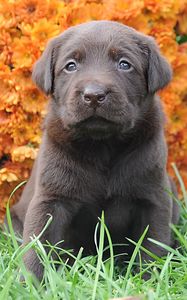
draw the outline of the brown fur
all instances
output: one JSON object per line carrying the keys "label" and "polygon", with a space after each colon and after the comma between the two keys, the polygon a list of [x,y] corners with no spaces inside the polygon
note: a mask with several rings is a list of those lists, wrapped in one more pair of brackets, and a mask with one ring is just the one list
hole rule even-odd
{"label": "brown fur", "polygon": [[[164,118],[159,98],[154,93],[167,85],[171,78],[171,68],[160,52],[153,39],[138,32],[133,29],[115,22],[105,21],[98,21],[72,27],[59,36],[50,41],[45,51],[34,67],[33,74],[33,79],[41,90],[51,96],[48,114],[46,119],[42,142],[37,160],[34,165],[33,171],[19,203],[12,210],[15,228],[21,232],[23,226],[23,234],[24,244],[28,243],[31,235],[40,233],[48,218],[48,214],[53,215],[53,221],[40,240],[43,242],[48,241],[53,244],[64,239],[63,248],[73,248],[76,254],[82,245],[86,254],[95,253],[94,234],[94,229],[103,209],[105,214],[105,221],[111,234],[113,243],[127,243],[126,236],[137,241],[148,224],[149,231],[142,245],[159,256],[166,254],[163,249],[149,242],[147,236],[169,245],[172,245],[170,223],[178,223],[178,210],[167,190],[172,190],[171,183],[166,171],[167,151],[163,128]],[[25,264],[38,278],[42,278],[42,267],[35,252],[31,249],[25,256]],[[69,60],[75,62],[77,70],[69,71],[67,64]],[[121,69],[120,59],[130,63],[130,69]],[[133,252],[131,247],[115,248],[117,252]],[[146,254],[142,253],[143,260],[149,258]]]}

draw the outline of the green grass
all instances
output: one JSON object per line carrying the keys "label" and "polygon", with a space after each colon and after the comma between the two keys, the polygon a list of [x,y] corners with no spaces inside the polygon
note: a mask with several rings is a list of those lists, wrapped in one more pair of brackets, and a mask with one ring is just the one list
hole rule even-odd
{"label": "green grass", "polygon": [[[181,216],[179,226],[172,226],[173,233],[177,238],[179,245],[178,249],[173,249],[163,244],[153,241],[152,242],[159,244],[169,251],[167,256],[162,258],[155,257],[155,261],[149,263],[145,266],[140,266],[141,271],[138,275],[133,272],[136,258],[140,252],[142,242],[148,228],[147,228],[137,244],[130,260],[127,265],[122,268],[116,266],[113,252],[113,248],[109,233],[104,223],[104,214],[99,221],[102,226],[97,226],[95,235],[99,235],[99,245],[97,245],[97,256],[93,257],[82,257],[82,248],[76,258],[71,251],[67,252],[74,258],[74,264],[70,268],[67,261],[63,261],[63,253],[59,263],[60,266],[57,272],[55,269],[55,263],[51,257],[51,252],[58,250],[58,245],[50,246],[50,251],[48,255],[46,254],[43,246],[40,242],[39,237],[33,237],[32,241],[24,248],[18,243],[22,240],[15,236],[11,223],[9,208],[7,210],[7,214],[9,226],[9,233],[0,231],[0,300],[13,299],[41,299],[84,300],[107,300],[111,298],[133,295],[141,295],[143,299],[153,300],[157,299],[161,300],[169,299],[187,300],[187,206],[186,192],[180,177],[176,169],[176,173],[180,181],[184,196],[184,201],[180,202]],[[31,247],[34,247],[45,267],[44,280],[39,284],[32,275],[27,272],[22,261],[23,254]],[[105,238],[108,242],[108,247],[110,254],[110,259],[103,261],[104,242]],[[148,281],[143,281],[142,276],[145,271],[150,272],[151,276]],[[21,274],[25,277],[25,282],[20,281]],[[52,219],[49,215],[49,220],[44,229],[48,226]],[[61,253],[66,252],[61,248]]]}

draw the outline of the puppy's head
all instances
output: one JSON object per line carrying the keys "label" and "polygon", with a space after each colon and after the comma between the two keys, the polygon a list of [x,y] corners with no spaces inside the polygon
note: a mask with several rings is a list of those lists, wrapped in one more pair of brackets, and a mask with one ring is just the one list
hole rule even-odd
{"label": "puppy's head", "polygon": [[134,127],[148,106],[155,92],[167,85],[171,78],[171,70],[168,63],[160,53],[158,48],[153,39],[140,33],[133,29],[118,23],[109,21],[96,21],[72,27],[59,36],[50,41],[46,49],[34,67],[33,74],[33,79],[41,90],[52,98],[52,114],[54,119],[58,120],[58,127],[62,125],[62,129],[73,132],[75,136],[87,136],[97,139],[103,139],[116,134],[120,131],[127,132]]}

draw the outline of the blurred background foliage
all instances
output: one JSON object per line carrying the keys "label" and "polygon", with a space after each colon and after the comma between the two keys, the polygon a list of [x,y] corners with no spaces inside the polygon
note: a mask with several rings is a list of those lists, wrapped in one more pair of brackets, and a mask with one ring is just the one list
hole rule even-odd
{"label": "blurred background foliage", "polygon": [[[121,22],[154,37],[157,41],[162,52],[172,65],[174,73],[172,82],[160,93],[167,116],[166,131],[166,136],[169,146],[169,156],[168,169],[172,176],[171,162],[175,162],[187,186],[187,0],[68,0],[64,1],[56,0],[0,0],[0,219],[3,218],[7,201],[11,192],[17,184],[28,178],[34,160],[41,140],[41,122],[46,112],[47,99],[34,85],[31,80],[32,67],[43,51],[48,40],[62,32],[70,26],[92,20],[113,20]],[[13,201],[17,201],[19,192],[14,196]]]}

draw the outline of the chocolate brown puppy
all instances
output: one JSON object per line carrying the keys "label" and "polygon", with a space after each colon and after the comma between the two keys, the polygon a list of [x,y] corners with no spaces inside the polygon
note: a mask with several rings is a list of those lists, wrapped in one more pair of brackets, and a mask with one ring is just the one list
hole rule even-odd
{"label": "chocolate brown puppy", "polygon": [[[127,243],[126,236],[137,241],[145,229],[149,225],[148,233],[142,245],[159,256],[164,255],[165,251],[147,240],[148,236],[168,245],[172,245],[170,223],[178,223],[178,210],[168,191],[172,191],[172,185],[166,170],[167,156],[167,148],[163,131],[164,117],[159,97],[154,94],[168,84],[172,76],[171,68],[160,52],[153,38],[144,35],[131,28],[115,22],[107,21],[95,21],[70,28],[62,34],[51,40],[41,57],[35,65],[33,72],[33,80],[41,90],[51,98],[45,124],[41,147],[30,178],[26,186],[20,201],[12,210],[12,215],[15,229],[23,233],[24,245],[30,241],[30,236],[39,234],[49,218],[48,213],[53,216],[52,222],[41,238],[42,242],[48,241],[54,244],[64,239],[63,248],[74,249],[75,254],[82,245],[85,254],[95,254],[94,229],[103,210],[105,215],[105,222],[109,230],[114,244]],[[25,256],[25,264],[40,280],[44,271],[35,252],[31,249]],[[126,251],[131,254],[131,247],[124,248],[120,247],[115,251],[120,252]],[[148,259],[144,252],[141,258]]]}

